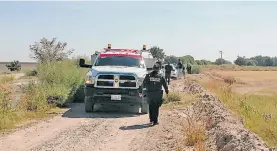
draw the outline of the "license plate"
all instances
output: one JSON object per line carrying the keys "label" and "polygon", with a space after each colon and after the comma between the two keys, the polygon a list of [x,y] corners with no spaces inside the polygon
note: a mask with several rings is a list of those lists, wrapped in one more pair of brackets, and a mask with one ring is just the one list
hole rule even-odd
{"label": "license plate", "polygon": [[121,100],[121,95],[111,95],[111,100]]}

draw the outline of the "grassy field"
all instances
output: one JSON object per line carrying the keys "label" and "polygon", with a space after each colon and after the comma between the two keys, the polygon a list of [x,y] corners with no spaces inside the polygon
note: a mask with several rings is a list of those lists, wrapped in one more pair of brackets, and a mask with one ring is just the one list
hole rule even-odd
{"label": "grassy field", "polygon": [[[21,67],[23,72],[27,70],[31,70],[36,68],[37,67],[37,63],[31,62],[21,62]],[[6,64],[10,63],[8,62],[0,62],[0,74],[2,73],[9,72],[7,73],[11,72],[7,69]]]}
{"label": "grassy field", "polygon": [[[215,68],[211,68],[207,70],[201,70],[206,75],[199,78],[195,78],[194,80],[198,81],[200,84],[218,96],[221,101],[236,114],[243,117],[245,126],[257,134],[265,140],[269,145],[273,147],[277,147],[277,93],[277,71],[265,71],[269,68],[262,69],[262,67],[255,67],[260,69],[257,71],[249,70],[249,67],[239,67],[244,70],[219,70]],[[271,68],[274,70],[276,68]]]}

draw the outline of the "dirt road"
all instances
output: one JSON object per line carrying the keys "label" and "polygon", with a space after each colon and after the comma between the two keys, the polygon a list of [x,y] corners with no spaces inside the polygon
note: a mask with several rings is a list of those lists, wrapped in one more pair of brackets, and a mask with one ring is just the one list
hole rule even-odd
{"label": "dirt road", "polygon": [[157,150],[166,151],[176,151],[178,145],[177,143],[180,138],[175,137],[177,133],[180,133],[181,129],[175,122],[179,122],[177,112],[162,110],[160,114],[160,124],[156,126],[152,126],[148,125],[148,115],[139,115],[119,113],[84,113],[84,104],[73,104],[72,108],[63,114],[54,117],[54,118],[40,122],[32,126],[18,130],[10,134],[0,138],[0,151],[7,151],[53,151],[109,151],[153,151]]}

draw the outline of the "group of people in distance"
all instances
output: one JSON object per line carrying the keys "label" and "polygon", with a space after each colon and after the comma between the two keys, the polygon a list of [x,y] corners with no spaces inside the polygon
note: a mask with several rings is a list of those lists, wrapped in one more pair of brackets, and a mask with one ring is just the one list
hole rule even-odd
{"label": "group of people in distance", "polygon": [[[185,67],[180,59],[179,59],[176,67],[177,71],[177,77],[179,78],[183,77],[183,76],[185,73]],[[173,69],[173,68],[170,63],[169,61],[168,63],[165,67],[165,79],[169,86],[170,82],[171,72]],[[187,64],[187,73],[190,74],[191,74],[191,65],[189,64]]]}

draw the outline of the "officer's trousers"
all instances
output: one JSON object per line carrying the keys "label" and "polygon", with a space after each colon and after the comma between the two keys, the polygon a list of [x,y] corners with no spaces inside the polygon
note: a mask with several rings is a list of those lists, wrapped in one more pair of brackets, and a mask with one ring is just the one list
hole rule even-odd
{"label": "officer's trousers", "polygon": [[170,83],[170,79],[171,75],[170,73],[165,73],[165,79],[169,86]]}
{"label": "officer's trousers", "polygon": [[161,100],[154,99],[150,99],[149,102],[149,115],[150,121],[155,123],[158,122],[159,109]]}
{"label": "officer's trousers", "polygon": [[188,74],[191,74],[191,67],[189,67],[188,69],[187,67]]}
{"label": "officer's trousers", "polygon": [[181,68],[179,69],[177,69],[177,77],[180,78],[182,77],[183,73]]}

